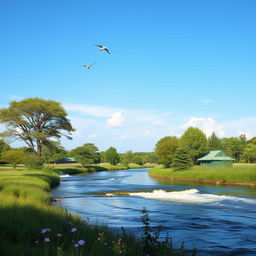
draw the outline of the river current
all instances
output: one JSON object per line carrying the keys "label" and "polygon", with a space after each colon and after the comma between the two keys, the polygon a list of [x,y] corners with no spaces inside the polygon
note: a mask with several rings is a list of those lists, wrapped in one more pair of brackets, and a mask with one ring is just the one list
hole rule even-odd
{"label": "river current", "polygon": [[72,212],[78,214],[84,219],[92,223],[105,224],[114,229],[119,230],[123,227],[127,231],[133,232],[139,236],[142,232],[140,219],[142,215],[141,210],[145,207],[148,211],[152,227],[162,226],[161,236],[165,237],[167,233],[172,239],[174,246],[178,247],[184,242],[185,248],[191,249],[195,247],[199,256],[203,255],[256,256],[256,187],[250,187],[214,185],[176,182],[151,178],[147,173],[148,169],[129,169],[131,170],[107,171],[83,175],[69,176],[64,174],[61,178],[61,185],[51,192],[53,197],[62,197],[57,204]]}

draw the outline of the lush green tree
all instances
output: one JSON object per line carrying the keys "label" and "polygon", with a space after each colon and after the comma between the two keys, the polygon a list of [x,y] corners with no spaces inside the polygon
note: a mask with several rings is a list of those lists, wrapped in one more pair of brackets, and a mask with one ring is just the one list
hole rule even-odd
{"label": "lush green tree", "polygon": [[191,156],[190,155],[188,151],[183,148],[178,148],[176,151],[173,161],[172,165],[173,169],[178,171],[179,170],[183,170],[187,169],[193,165]]}
{"label": "lush green tree", "polygon": [[17,166],[15,165],[22,164],[24,162],[25,154],[24,150],[20,149],[9,149],[11,150],[3,151],[1,154],[1,161],[12,165],[15,167]]}
{"label": "lush green tree", "polygon": [[14,141],[17,140],[21,140],[25,142],[33,152],[40,157],[42,152],[42,148],[48,145],[52,138],[59,139],[63,136],[71,140],[70,133],[74,130],[70,122],[67,118],[67,114],[66,112],[59,102],[37,98],[29,98],[18,102],[14,101],[11,102],[9,107],[0,109],[0,123],[6,124],[6,131],[0,134],[0,136],[8,138]]}
{"label": "lush green tree", "polygon": [[157,157],[155,152],[149,152],[145,153],[145,154],[143,158],[143,162],[146,163],[157,163]]}
{"label": "lush green tree", "polygon": [[220,138],[218,138],[214,132],[213,132],[211,136],[208,139],[208,148],[210,151],[215,150],[222,150],[223,148],[223,146]]}
{"label": "lush green tree", "polygon": [[140,156],[135,156],[132,161],[134,163],[139,165],[143,165],[143,158]]}
{"label": "lush green tree", "polygon": [[127,163],[132,163],[132,160],[134,156],[134,153],[130,150],[129,150],[124,154],[122,154],[122,160],[125,159],[129,162]]}
{"label": "lush green tree", "polygon": [[4,140],[0,140],[0,155],[1,153],[1,152],[6,151],[11,149],[12,148],[8,145],[10,144],[7,144]]}
{"label": "lush green tree", "polygon": [[189,127],[184,133],[180,139],[180,147],[188,151],[192,159],[194,165],[195,163],[196,165],[196,160],[204,153],[208,150],[207,145],[207,140],[206,136],[200,129],[193,127]]}
{"label": "lush green tree", "polygon": [[118,154],[116,149],[114,147],[110,147],[110,148],[106,150],[105,155],[105,160],[109,163],[113,165],[114,165],[118,164],[120,159],[119,154]]}
{"label": "lush green tree", "polygon": [[157,143],[155,148],[155,152],[158,160],[158,163],[164,164],[166,166],[164,167],[169,167],[174,157],[176,149],[178,148],[179,142],[178,138],[174,136],[168,136],[161,138]]}
{"label": "lush green tree", "polygon": [[61,146],[59,142],[52,142],[54,141],[50,142],[48,146],[44,146],[42,150],[42,159],[44,163],[57,163],[59,162],[66,157],[67,157],[67,151]]}
{"label": "lush green tree", "polygon": [[250,144],[247,144],[244,150],[244,158],[247,162],[254,163],[256,162],[256,144],[252,143],[248,143]]}
{"label": "lush green tree", "polygon": [[236,161],[240,161],[243,155],[245,147],[246,147],[246,143],[245,138],[244,136],[239,136],[241,137],[237,137],[223,138],[222,141],[224,149],[225,152],[230,156],[236,159]]}
{"label": "lush green tree", "polygon": [[87,143],[80,147],[78,147],[70,151],[70,155],[75,158],[75,160],[84,166],[92,164],[95,164],[100,163],[100,154],[97,147],[92,143]]}

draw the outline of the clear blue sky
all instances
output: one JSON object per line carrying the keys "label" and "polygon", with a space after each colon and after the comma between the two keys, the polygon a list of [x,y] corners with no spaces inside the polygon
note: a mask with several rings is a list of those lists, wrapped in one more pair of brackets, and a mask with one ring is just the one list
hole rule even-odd
{"label": "clear blue sky", "polygon": [[[125,1],[111,1],[22,0],[1,0],[0,5],[0,86],[1,90],[0,107],[7,107],[10,100],[18,100],[29,97],[38,97],[60,101],[65,107],[74,126],[77,130],[72,142],[62,141],[68,149],[90,142],[95,143],[102,151],[112,145],[122,152],[130,149],[134,151],[151,151],[159,138],[169,135],[180,136],[189,125],[197,126],[209,135],[213,130],[220,136],[237,136],[241,133],[246,133],[248,137],[256,135],[255,97],[256,93],[256,0],[221,0],[207,1],[203,0]],[[112,53],[100,52],[94,44],[102,44],[107,46]],[[98,62],[89,70],[83,69],[79,64],[88,64]]]}

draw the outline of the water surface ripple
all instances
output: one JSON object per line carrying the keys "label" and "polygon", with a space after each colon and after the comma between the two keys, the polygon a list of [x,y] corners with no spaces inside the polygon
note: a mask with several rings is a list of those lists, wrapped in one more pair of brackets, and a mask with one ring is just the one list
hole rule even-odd
{"label": "water surface ripple", "polygon": [[141,234],[141,225],[140,220],[142,207],[147,207],[152,226],[162,225],[162,237],[169,233],[175,246],[180,246],[184,240],[186,249],[196,247],[200,255],[256,256],[256,188],[252,187],[230,186],[188,183],[154,179],[148,176],[147,169],[132,169],[130,170],[98,172],[93,174],[62,177],[60,186],[53,190],[53,197],[62,197],[59,205],[79,215],[92,223],[96,222],[106,224],[115,229],[124,228],[137,234]]}

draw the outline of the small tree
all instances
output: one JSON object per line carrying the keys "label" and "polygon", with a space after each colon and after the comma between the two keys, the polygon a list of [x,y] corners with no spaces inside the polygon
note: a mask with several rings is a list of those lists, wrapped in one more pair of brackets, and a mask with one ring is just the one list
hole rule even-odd
{"label": "small tree", "polygon": [[10,149],[10,150],[2,152],[1,155],[1,161],[5,162],[9,164],[13,165],[14,169],[18,164],[22,164],[24,162],[25,154],[23,150],[21,149]]}
{"label": "small tree", "polygon": [[119,154],[118,154],[116,149],[114,147],[110,147],[110,148],[106,150],[105,155],[105,160],[109,163],[113,165],[114,165],[118,164],[120,159]]}
{"label": "small tree", "polygon": [[182,148],[178,148],[174,157],[173,161],[172,166],[174,170],[183,170],[188,168],[192,166],[192,160],[190,155],[187,150],[186,150]]}
{"label": "small tree", "polygon": [[98,152],[98,148],[92,143],[87,143],[80,147],[78,147],[76,148],[71,151],[70,152],[71,156],[73,156],[77,162],[78,162],[84,166],[92,164],[95,164],[100,163],[100,153]]}
{"label": "small tree", "polygon": [[155,148],[155,152],[158,160],[158,163],[163,164],[166,166],[164,167],[169,167],[174,157],[176,149],[178,148],[179,142],[178,138],[174,136],[168,136],[161,138],[157,143]]}

